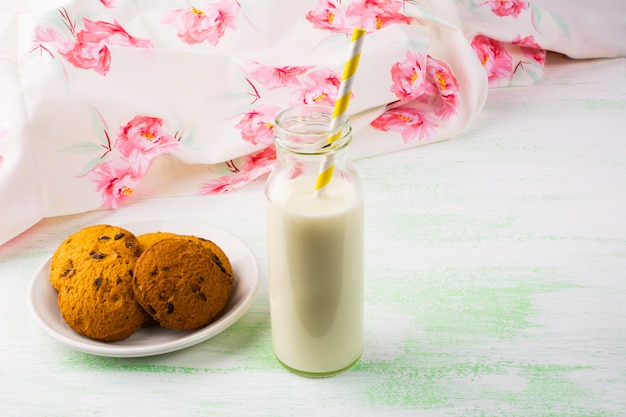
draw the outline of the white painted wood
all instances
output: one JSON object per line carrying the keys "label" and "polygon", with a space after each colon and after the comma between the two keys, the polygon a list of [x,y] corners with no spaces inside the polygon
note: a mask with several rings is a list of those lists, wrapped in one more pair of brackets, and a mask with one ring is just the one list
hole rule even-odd
{"label": "white painted wood", "polygon": [[[533,87],[490,91],[486,109],[466,133],[453,140],[359,161],[355,164],[363,179],[366,195],[366,344],[362,361],[349,372],[329,379],[315,380],[295,376],[282,369],[273,357],[270,338],[263,186],[260,181],[226,195],[146,199],[116,210],[47,219],[0,248],[0,416],[371,416],[626,416],[626,59],[573,61],[551,54],[544,78]],[[35,270],[67,234],[95,222],[118,223],[152,218],[199,220],[227,229],[243,239],[258,257],[262,273],[261,291],[249,312],[232,327],[211,340],[179,352],[153,357],[129,359],[100,358],[68,349],[43,333],[28,315],[27,290]]]}

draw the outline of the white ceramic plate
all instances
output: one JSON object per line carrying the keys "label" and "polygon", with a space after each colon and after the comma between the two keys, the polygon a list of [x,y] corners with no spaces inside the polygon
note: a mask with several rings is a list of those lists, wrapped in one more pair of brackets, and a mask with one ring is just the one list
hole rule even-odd
{"label": "white ceramic plate", "polygon": [[166,329],[157,325],[140,329],[127,339],[112,343],[96,341],[74,332],[64,321],[58,309],[56,292],[49,281],[50,256],[37,270],[30,287],[30,309],[37,324],[49,335],[58,341],[78,350],[96,355],[114,357],[137,357],[161,354],[183,349],[206,340],[220,333],[236,322],[248,309],[256,297],[259,286],[259,270],[257,261],[254,255],[242,241],[233,235],[219,228],[201,222],[167,221],[160,220],[128,223],[118,225],[137,235],[150,232],[163,231],[197,236],[209,239],[221,247],[228,257],[232,265],[235,282],[230,298],[224,310],[218,318],[203,328],[193,331],[178,331]]}

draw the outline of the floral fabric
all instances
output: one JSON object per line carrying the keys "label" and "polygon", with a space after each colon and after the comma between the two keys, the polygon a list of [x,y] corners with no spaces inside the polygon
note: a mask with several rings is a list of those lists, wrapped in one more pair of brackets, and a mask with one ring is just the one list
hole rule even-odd
{"label": "floral fabric", "polygon": [[491,88],[528,85],[541,78],[548,49],[575,57],[616,56],[625,53],[612,39],[595,38],[557,13],[528,0],[263,0],[36,0],[0,6],[0,245],[43,218],[129,204],[134,198],[174,194],[217,194],[237,188],[270,171],[276,162],[272,141],[275,115],[291,105],[320,102],[333,107],[352,30],[358,25],[368,32],[348,111],[354,131],[352,156],[359,158],[452,138],[462,132],[478,116]]}

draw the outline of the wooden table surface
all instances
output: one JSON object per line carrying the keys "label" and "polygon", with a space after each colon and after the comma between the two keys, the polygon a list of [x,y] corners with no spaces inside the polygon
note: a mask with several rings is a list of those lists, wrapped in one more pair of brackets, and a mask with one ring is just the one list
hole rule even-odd
{"label": "wooden table surface", "polygon": [[[545,76],[533,87],[490,91],[487,105],[478,120],[462,135],[451,140],[355,162],[366,190],[366,267],[365,352],[360,362],[348,372],[329,379],[309,379],[290,374],[279,365],[271,351],[263,186],[262,180],[225,195],[144,199],[119,209],[46,219],[0,248],[0,416],[372,416],[626,416],[626,59],[575,61],[551,54]],[[36,270],[67,235],[86,225],[163,218],[201,221],[226,229],[242,239],[258,257],[262,284],[255,302],[242,318],[218,336],[182,351],[141,358],[110,358],[81,353],[52,339],[35,324],[28,307],[29,286]]]}

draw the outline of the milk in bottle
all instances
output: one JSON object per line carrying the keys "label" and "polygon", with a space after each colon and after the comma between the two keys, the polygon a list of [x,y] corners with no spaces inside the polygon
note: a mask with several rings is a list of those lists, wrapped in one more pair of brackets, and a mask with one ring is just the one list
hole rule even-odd
{"label": "milk in bottle", "polygon": [[[310,376],[328,376],[344,371],[357,362],[361,355],[363,343],[363,196],[359,180],[347,157],[347,147],[350,141],[350,129],[346,122],[342,127],[344,135],[335,146],[320,150],[319,141],[327,135],[327,122],[332,110],[321,106],[303,106],[285,111],[277,119],[276,139],[278,166],[271,175],[266,186],[269,281],[272,340],[275,355],[281,363],[294,372]],[[331,157],[335,167],[334,176],[319,194],[314,193],[317,172],[321,159]]]}

